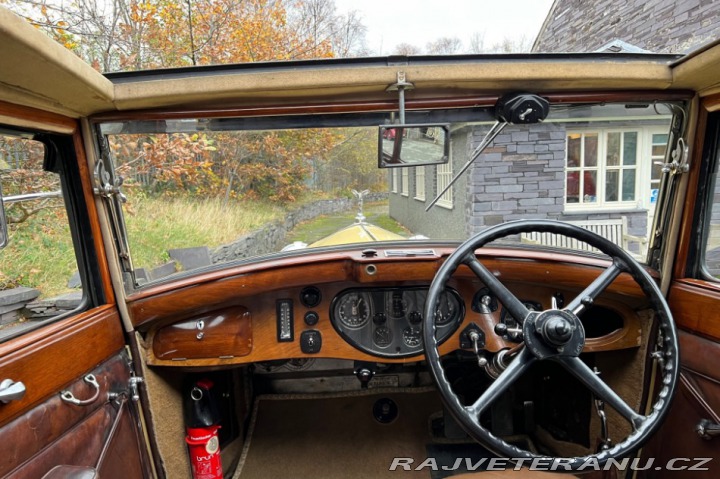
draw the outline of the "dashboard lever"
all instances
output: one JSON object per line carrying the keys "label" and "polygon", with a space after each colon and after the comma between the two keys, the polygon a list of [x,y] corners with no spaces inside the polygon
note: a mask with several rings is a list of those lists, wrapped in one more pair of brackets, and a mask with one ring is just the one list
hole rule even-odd
{"label": "dashboard lever", "polygon": [[468,333],[468,338],[472,341],[474,352],[478,359],[478,363],[479,367],[484,368],[488,365],[488,361],[480,351],[479,345],[481,340],[480,334],[476,331],[473,330]]}
{"label": "dashboard lever", "polygon": [[355,364],[354,373],[360,382],[362,389],[367,389],[369,383],[375,375],[375,365],[372,363],[357,361]]}

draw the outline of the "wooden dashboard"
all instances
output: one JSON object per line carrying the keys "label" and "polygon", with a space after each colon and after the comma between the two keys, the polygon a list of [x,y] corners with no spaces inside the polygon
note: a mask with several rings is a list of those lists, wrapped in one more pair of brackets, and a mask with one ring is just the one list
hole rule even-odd
{"label": "wooden dashboard", "polygon": [[[148,364],[160,366],[193,367],[212,367],[238,365],[254,362],[309,357],[333,358],[391,363],[413,362],[425,359],[422,353],[401,357],[380,357],[363,351],[343,338],[331,320],[333,299],[348,289],[428,287],[440,265],[453,250],[449,247],[438,247],[432,256],[387,257],[380,248],[373,256],[360,249],[328,252],[311,252],[263,261],[183,279],[136,293],[129,300],[129,310],[135,325],[146,337]],[[596,258],[508,249],[482,248],[477,258],[521,300],[534,303],[545,309],[550,308],[551,298],[565,298],[568,302],[603,271],[610,263]],[[638,347],[646,324],[639,313],[648,306],[641,291],[628,274],[623,274],[596,300],[594,322],[584,348],[585,353]],[[441,355],[459,349],[461,334],[469,324],[474,324],[484,332],[486,351],[495,352],[516,345],[495,333],[494,328],[501,320],[502,304],[492,312],[473,306],[485,285],[464,265],[454,275],[447,285],[458,293],[464,314],[440,349]],[[304,301],[308,286],[319,293],[318,303]],[[308,336],[313,336],[310,350],[307,343]]]}

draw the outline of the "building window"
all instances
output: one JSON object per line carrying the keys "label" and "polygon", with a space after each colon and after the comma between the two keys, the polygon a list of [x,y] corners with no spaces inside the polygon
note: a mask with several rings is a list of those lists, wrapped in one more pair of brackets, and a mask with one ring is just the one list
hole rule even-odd
{"label": "building window", "polygon": [[409,168],[402,168],[401,175],[401,193],[404,197],[409,195]]}
{"label": "building window", "polygon": [[391,168],[391,192],[393,193],[397,193],[398,191],[398,180],[397,169],[393,168],[392,170]]}
{"label": "building window", "polygon": [[637,188],[640,131],[617,131],[601,130],[582,132],[568,132],[566,150],[566,206],[570,209],[603,207],[636,206],[638,198]]}
{"label": "building window", "polygon": [[[446,162],[448,163],[437,165],[437,193],[439,193],[445,189],[449,185],[452,178],[452,166],[450,161]],[[440,198],[437,203],[438,206],[449,208],[453,208],[453,187],[450,187]]]}
{"label": "building window", "polygon": [[415,171],[415,199],[423,201],[425,200],[425,166],[419,166],[414,169]]}
{"label": "building window", "polygon": [[653,133],[651,136],[651,177],[650,181],[651,195],[651,203],[655,203],[656,198],[660,183],[662,174],[662,165],[665,160],[665,156],[668,138],[668,133]]}

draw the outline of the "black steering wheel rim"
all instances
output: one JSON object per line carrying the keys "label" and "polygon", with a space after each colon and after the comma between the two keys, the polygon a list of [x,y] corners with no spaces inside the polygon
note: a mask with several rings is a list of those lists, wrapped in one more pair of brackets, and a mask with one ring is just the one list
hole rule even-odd
{"label": "black steering wheel rim", "polygon": [[[520,220],[502,224],[480,232],[460,245],[445,261],[436,274],[428,293],[424,315],[423,334],[425,355],[433,378],[449,411],[470,436],[500,457],[530,459],[539,459],[561,465],[569,470],[577,470],[591,459],[602,465],[610,458],[624,457],[636,451],[657,430],[667,413],[678,382],[679,364],[677,333],[669,308],[655,282],[633,257],[617,245],[589,231],[571,224],[549,220]],[[480,424],[480,414],[512,384],[533,361],[552,360],[559,362],[595,394],[612,406],[632,424],[633,430],[625,439],[608,448],[587,456],[567,458],[553,457],[536,454],[509,443],[494,435]],[[434,314],[440,295],[451,276],[461,264],[466,264],[498,298],[513,315],[527,315],[521,319],[526,337],[532,331],[541,336],[538,346],[526,346],[471,407],[463,405],[453,391],[442,367],[435,333]],[[581,350],[584,343],[584,332],[577,316],[623,272],[629,273],[647,296],[655,313],[663,341],[660,347],[663,359],[659,373],[660,386],[651,411],[647,416],[635,412],[578,358],[580,351],[570,351],[579,341]],[[523,304],[504,287],[501,282],[476,259],[475,250],[493,241],[507,236],[530,232],[543,232],[561,234],[585,242],[613,258],[612,265],[562,310],[549,310],[538,315],[530,315],[526,308],[524,313],[518,303]],[[566,343],[573,346],[564,352],[556,352],[565,348],[547,342],[552,338],[540,332],[540,327],[548,324],[548,319],[561,323],[560,315],[572,326],[572,336]],[[544,314],[545,320],[538,319]]]}

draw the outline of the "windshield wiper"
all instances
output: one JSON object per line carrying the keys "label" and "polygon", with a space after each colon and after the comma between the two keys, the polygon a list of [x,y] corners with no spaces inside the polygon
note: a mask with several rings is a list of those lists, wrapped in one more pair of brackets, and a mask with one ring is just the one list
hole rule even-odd
{"label": "windshield wiper", "polygon": [[495,116],[497,120],[485,137],[472,154],[470,159],[426,208],[426,213],[448,191],[457,180],[479,156],[482,152],[509,123],[518,124],[531,124],[543,121],[549,113],[549,101],[537,95],[528,93],[511,93],[501,97],[495,104]]}
{"label": "windshield wiper", "polygon": [[430,203],[425,210],[426,212],[435,205],[438,200],[448,191],[457,180],[479,156],[482,152],[495,138],[504,128],[509,123],[502,121],[497,121],[495,123],[472,154],[471,157],[449,183]]}

